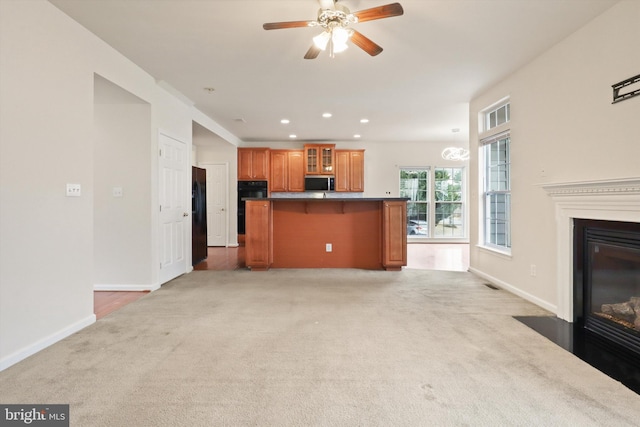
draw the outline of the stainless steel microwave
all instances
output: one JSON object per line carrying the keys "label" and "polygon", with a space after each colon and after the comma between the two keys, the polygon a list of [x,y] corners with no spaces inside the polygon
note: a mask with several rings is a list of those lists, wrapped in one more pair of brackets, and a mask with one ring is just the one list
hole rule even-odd
{"label": "stainless steel microwave", "polygon": [[335,191],[335,178],[332,176],[305,176],[305,191]]}

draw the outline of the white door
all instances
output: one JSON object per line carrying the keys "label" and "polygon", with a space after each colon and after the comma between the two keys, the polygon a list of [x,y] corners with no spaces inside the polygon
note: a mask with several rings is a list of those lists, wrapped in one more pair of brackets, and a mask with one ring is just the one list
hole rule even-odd
{"label": "white door", "polygon": [[207,185],[206,189],[207,195],[207,226],[208,234],[207,238],[208,246],[226,246],[227,242],[228,219],[227,194],[227,181],[228,169],[227,164],[212,164],[208,165],[203,165],[206,170],[207,176]]}
{"label": "white door", "polygon": [[159,187],[160,195],[159,233],[160,255],[160,268],[159,279],[160,285],[186,272],[186,265],[187,221],[190,220],[187,204],[187,190],[186,173],[187,167],[186,144],[160,133],[159,138],[160,159],[159,163],[160,177]]}

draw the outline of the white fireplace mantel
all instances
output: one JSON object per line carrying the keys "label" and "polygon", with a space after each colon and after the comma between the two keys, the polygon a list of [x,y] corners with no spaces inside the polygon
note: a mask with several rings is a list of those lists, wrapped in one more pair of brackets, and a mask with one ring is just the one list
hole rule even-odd
{"label": "white fireplace mantel", "polygon": [[539,184],[554,201],[556,210],[557,236],[557,317],[573,323],[573,222],[574,218],[631,222],[640,223],[640,177],[604,180]]}

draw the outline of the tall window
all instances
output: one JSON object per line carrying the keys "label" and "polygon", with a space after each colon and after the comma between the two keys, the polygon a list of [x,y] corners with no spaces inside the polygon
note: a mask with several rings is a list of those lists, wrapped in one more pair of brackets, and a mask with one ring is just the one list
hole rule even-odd
{"label": "tall window", "polygon": [[402,168],[400,171],[400,197],[405,197],[409,198],[407,205],[407,234],[427,237],[429,232],[428,219],[428,215],[429,207],[428,203],[429,187],[429,168],[415,168],[417,169]]}
{"label": "tall window", "polygon": [[464,237],[463,204],[463,168],[436,168],[434,182],[435,218],[435,222],[434,237]]}
{"label": "tall window", "polygon": [[[501,132],[486,137],[480,141],[483,161],[482,175],[483,183],[483,191],[484,245],[501,250],[509,251],[511,247],[511,190],[510,181],[511,173],[510,150],[510,132],[502,128],[494,130]],[[509,122],[510,118],[510,107],[508,103],[485,113],[485,135],[487,135],[491,130]]]}

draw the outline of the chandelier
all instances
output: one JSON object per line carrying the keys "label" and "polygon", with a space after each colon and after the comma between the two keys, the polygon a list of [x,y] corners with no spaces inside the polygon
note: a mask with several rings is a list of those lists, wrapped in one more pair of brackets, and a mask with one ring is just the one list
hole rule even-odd
{"label": "chandelier", "polygon": [[456,161],[465,161],[469,159],[470,151],[463,148],[455,147],[448,147],[443,150],[441,154],[443,159],[447,160]]}

